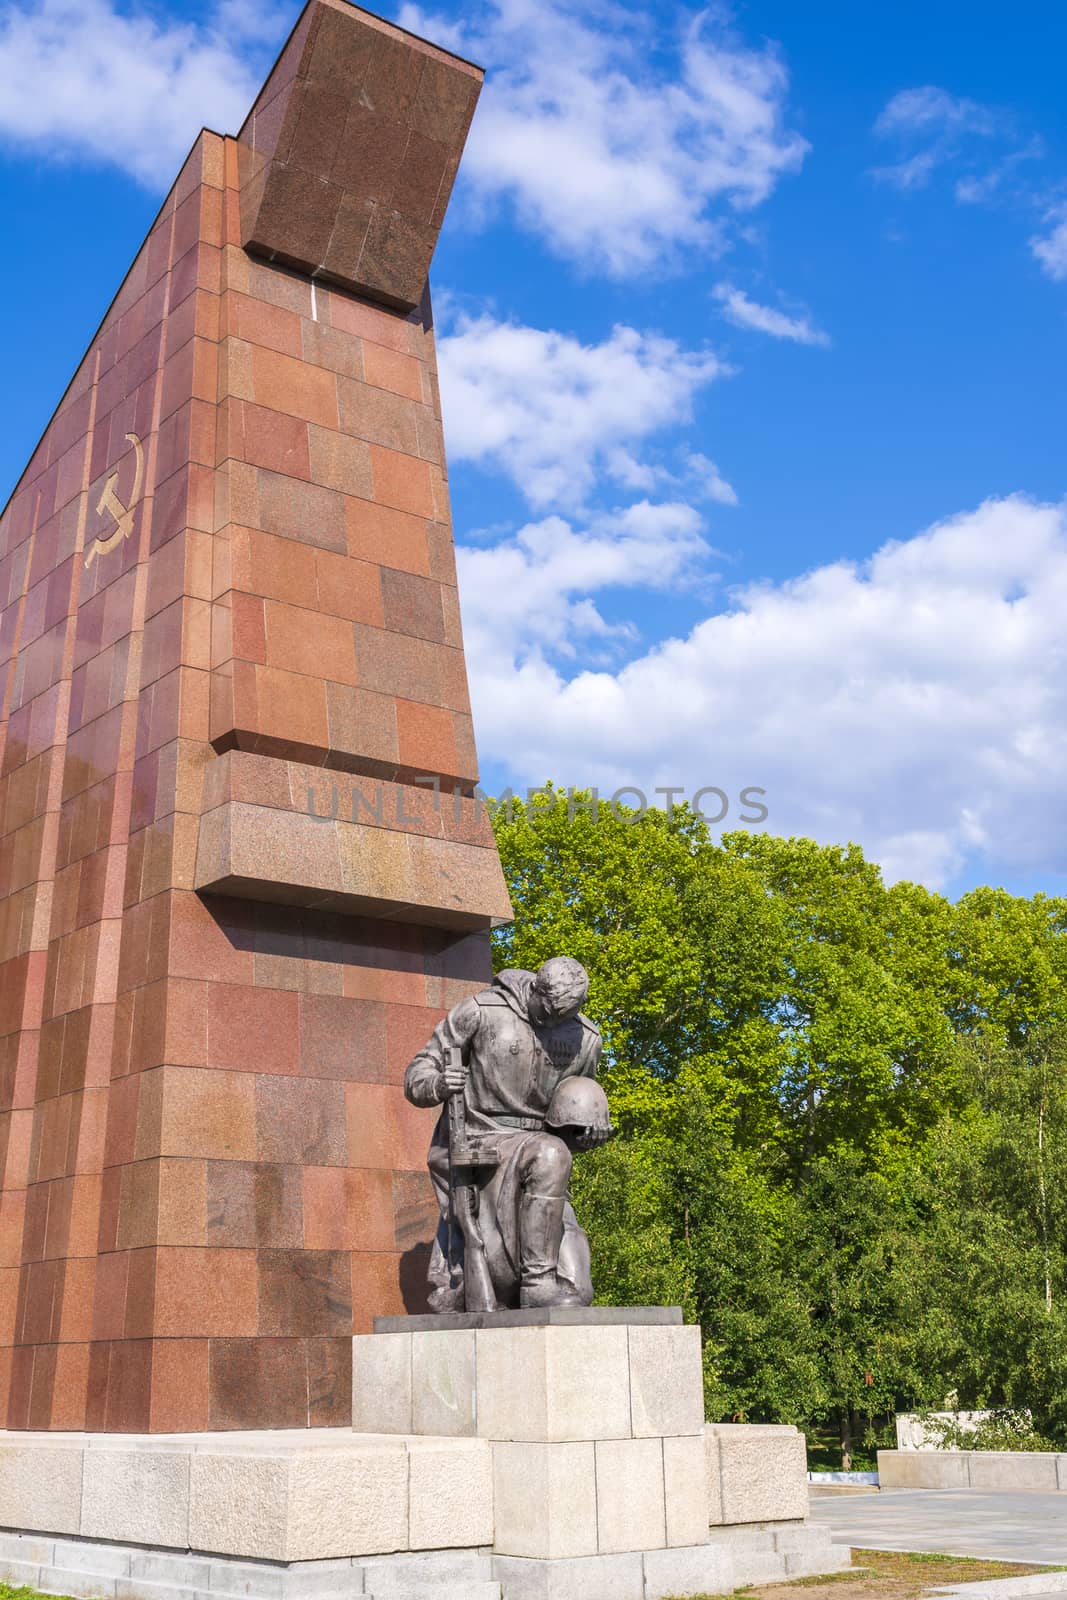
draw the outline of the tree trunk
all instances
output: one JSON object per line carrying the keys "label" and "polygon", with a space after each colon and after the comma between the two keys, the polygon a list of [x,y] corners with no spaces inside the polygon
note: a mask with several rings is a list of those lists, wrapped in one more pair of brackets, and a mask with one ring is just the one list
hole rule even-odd
{"label": "tree trunk", "polygon": [[839,1424],[841,1448],[841,1471],[846,1472],[852,1471],[852,1459],[853,1435],[852,1426],[851,1407],[839,1409]]}
{"label": "tree trunk", "polygon": [[1047,1104],[1047,1069],[1043,1080],[1038,1122],[1038,1164],[1041,1237],[1044,1263],[1045,1296],[1046,1312],[1052,1314],[1052,1288],[1050,1254],[1048,1234],[1048,1214],[1045,1169],[1045,1146],[1044,1129]]}

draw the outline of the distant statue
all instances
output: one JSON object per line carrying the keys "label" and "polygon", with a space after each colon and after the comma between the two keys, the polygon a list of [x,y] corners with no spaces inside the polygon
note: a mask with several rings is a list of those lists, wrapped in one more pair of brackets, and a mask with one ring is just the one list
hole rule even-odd
{"label": "distant statue", "polygon": [[436,1312],[589,1305],[593,1299],[588,1238],[579,1226],[568,1194],[573,1152],[594,1149],[612,1136],[606,1096],[594,1077],[602,1049],[599,1031],[580,1010],[588,991],[588,976],[579,961],[555,956],[533,973],[512,968],[498,974],[490,987],[454,1006],[406,1069],[405,1096],[416,1106],[445,1105],[430,1146],[428,1164],[442,1215],[429,1265],[430,1306]]}

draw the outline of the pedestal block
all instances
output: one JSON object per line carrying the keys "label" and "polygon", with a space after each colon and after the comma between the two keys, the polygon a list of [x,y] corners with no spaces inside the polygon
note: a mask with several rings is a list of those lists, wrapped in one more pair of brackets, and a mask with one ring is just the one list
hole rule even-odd
{"label": "pedestal block", "polygon": [[506,1596],[641,1600],[729,1590],[738,1583],[841,1569],[849,1552],[830,1548],[823,1532],[808,1528],[804,1438],[792,1427],[704,1426],[700,1329],[683,1325],[679,1308],[597,1307],[376,1319],[376,1333],[353,1339],[353,1417],[356,1430],[406,1437],[428,1430],[491,1445],[495,1571],[504,1579]]}

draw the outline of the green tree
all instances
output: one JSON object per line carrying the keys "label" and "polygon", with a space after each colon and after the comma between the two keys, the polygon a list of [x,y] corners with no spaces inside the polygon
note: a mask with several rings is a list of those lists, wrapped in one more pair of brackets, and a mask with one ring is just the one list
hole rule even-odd
{"label": "green tree", "polygon": [[575,1198],[593,1241],[598,1297],[607,1302],[680,1302],[703,1326],[708,1414],[836,1428],[845,1459],[875,1419],[899,1409],[938,1407],[955,1391],[963,1404],[1030,1410],[1038,1436],[1067,1441],[1067,902],[979,889],[955,904],[912,883],[888,886],[859,849],[736,832],[716,842],[687,807],[639,814],[546,787],[537,804],[500,808],[493,822],[517,917],[494,936],[495,965],[535,967],[552,953],[575,954],[591,972],[589,1009],[605,1034],[604,1079],[620,1139],[576,1166]]}

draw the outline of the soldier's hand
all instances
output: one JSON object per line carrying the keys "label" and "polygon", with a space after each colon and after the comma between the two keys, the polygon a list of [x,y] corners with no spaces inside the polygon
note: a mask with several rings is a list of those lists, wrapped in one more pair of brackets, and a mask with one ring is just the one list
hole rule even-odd
{"label": "soldier's hand", "polygon": [[586,1151],[600,1147],[608,1141],[614,1134],[614,1130],[609,1123],[590,1124],[580,1131],[575,1140],[575,1146],[580,1151]]}
{"label": "soldier's hand", "polygon": [[462,1065],[453,1065],[450,1061],[444,1068],[441,1074],[444,1098],[448,1098],[463,1091],[467,1076],[467,1068]]}

